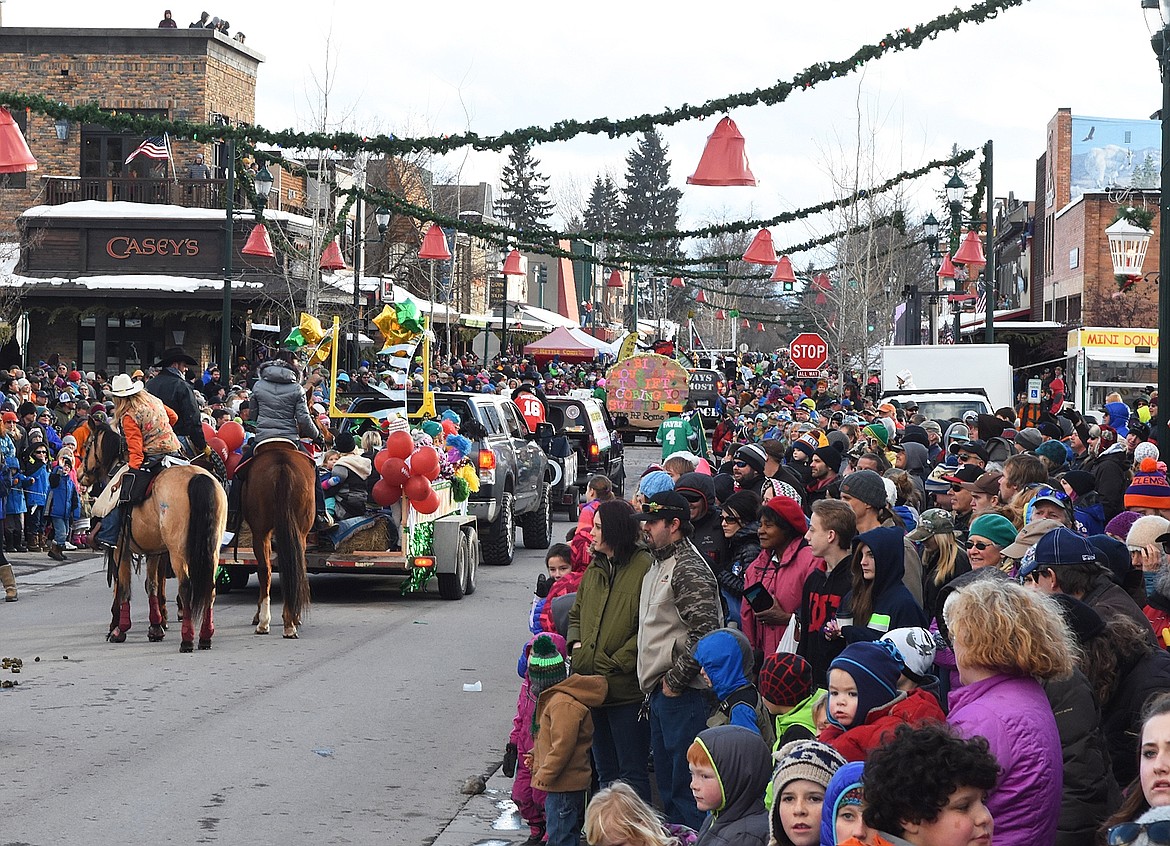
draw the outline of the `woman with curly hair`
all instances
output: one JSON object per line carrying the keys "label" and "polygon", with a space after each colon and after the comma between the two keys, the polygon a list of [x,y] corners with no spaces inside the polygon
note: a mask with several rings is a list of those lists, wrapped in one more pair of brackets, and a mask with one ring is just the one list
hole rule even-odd
{"label": "woman with curly hair", "polygon": [[[864,788],[864,822],[871,831],[872,843],[879,846],[889,843],[908,843],[914,846],[990,846],[994,829],[996,845],[1005,841],[989,807],[988,795],[996,786],[999,768],[984,738],[961,739],[942,725],[932,724],[915,728],[900,726],[890,741],[873,752],[866,762],[862,779]],[[841,846],[862,846],[862,841],[852,837]]]}
{"label": "woman with curly hair", "polygon": [[996,820],[996,846],[1030,846],[1054,843],[1062,796],[1062,748],[1054,716],[1040,680],[1068,678],[1074,667],[1072,636],[1054,600],[1006,579],[977,579],[957,589],[944,603],[944,614],[962,687],[949,693],[949,722],[962,737],[985,737],[1002,770],[998,785],[989,797],[988,806]]}

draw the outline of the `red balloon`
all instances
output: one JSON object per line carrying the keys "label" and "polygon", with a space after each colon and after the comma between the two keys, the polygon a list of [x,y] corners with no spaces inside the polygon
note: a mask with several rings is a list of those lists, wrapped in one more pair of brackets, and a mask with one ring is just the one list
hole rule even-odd
{"label": "red balloon", "polygon": [[401,497],[403,492],[400,486],[390,484],[383,478],[378,481],[374,486],[371,492],[371,496],[376,503],[383,507],[388,507],[398,502]]}
{"label": "red balloon", "polygon": [[409,457],[414,450],[414,443],[413,439],[409,433],[404,431],[397,431],[390,434],[387,440],[386,446],[386,450],[393,456],[403,460]]}
{"label": "red balloon", "polygon": [[227,446],[230,452],[234,452],[242,447],[245,439],[245,431],[243,427],[240,423],[234,421],[230,421],[223,424],[218,431],[217,435]]}
{"label": "red balloon", "polygon": [[380,475],[385,479],[392,484],[400,486],[404,484],[409,479],[411,475],[404,460],[393,455],[384,462]]}
{"label": "red balloon", "polygon": [[383,468],[385,464],[392,456],[386,449],[383,449],[375,454],[373,461],[374,466],[380,477],[385,475]]}
{"label": "red balloon", "polygon": [[438,508],[440,504],[439,494],[432,489],[427,497],[420,502],[412,503],[412,507],[421,514],[433,514]]}
{"label": "red balloon", "polygon": [[209,423],[203,422],[201,426],[205,441],[209,443],[213,439],[217,437],[216,431]]}
{"label": "red balloon", "polygon": [[403,486],[403,494],[414,504],[421,502],[434,492],[429,482],[425,477],[419,476],[412,476]]}
{"label": "red balloon", "polygon": [[229,453],[229,455],[225,462],[228,478],[231,479],[242,458],[242,456],[238,453]]}
{"label": "red balloon", "polygon": [[220,456],[221,459],[226,463],[230,454],[231,454],[225,442],[218,437],[211,437],[207,442],[209,447]]}
{"label": "red balloon", "polygon": [[409,458],[410,471],[412,476],[420,476],[432,481],[439,477],[439,457],[437,452],[432,446],[423,446]]}

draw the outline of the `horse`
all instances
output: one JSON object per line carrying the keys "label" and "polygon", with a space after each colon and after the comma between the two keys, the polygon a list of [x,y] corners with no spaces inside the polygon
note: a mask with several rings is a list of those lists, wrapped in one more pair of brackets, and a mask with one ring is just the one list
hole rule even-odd
{"label": "horse", "polygon": [[246,465],[246,472],[235,479],[234,484],[242,484],[239,502],[241,519],[247,523],[251,531],[260,591],[256,615],[253,620],[256,634],[268,634],[271,622],[270,597],[272,569],[272,545],[275,540],[283,600],[283,638],[296,638],[302,612],[309,605],[309,590],[305,558],[306,538],[314,523],[316,474],[312,460],[287,440],[271,439],[260,443]]}
{"label": "horse", "polygon": [[[198,649],[210,649],[214,628],[215,577],[220,543],[227,523],[227,502],[222,487],[209,472],[189,465],[165,468],[156,474],[147,497],[132,506],[124,506],[124,518],[131,523],[114,553],[117,575],[107,641],[122,643],[131,627],[130,606],[130,566],[133,553],[148,557],[148,588],[150,608],[150,641],[161,641],[165,635],[165,604],[160,608],[159,595],[163,581],[159,576],[159,566],[165,555],[179,583],[178,596],[183,608],[180,653],[193,652],[196,623],[200,622]],[[80,482],[88,487],[107,480],[121,452],[121,437],[105,422],[94,430],[85,443]],[[151,590],[151,578],[155,579],[155,589]]]}

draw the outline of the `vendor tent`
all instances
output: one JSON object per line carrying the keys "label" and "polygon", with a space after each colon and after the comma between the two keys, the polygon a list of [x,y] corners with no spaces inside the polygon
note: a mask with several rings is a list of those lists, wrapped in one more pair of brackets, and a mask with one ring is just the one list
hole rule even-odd
{"label": "vendor tent", "polygon": [[573,338],[582,343],[592,347],[600,353],[616,357],[617,353],[617,349],[614,345],[601,340],[591,335],[578,327],[567,328],[568,332]]}
{"label": "vendor tent", "polygon": [[561,360],[583,361],[597,358],[598,350],[590,344],[578,339],[566,327],[558,327],[545,337],[524,347],[525,354],[532,355],[538,359],[551,359],[558,356]]}

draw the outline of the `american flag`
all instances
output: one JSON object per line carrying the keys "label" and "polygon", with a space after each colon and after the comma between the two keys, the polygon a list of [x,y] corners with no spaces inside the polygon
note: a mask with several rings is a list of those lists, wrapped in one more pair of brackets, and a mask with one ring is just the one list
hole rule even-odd
{"label": "american flag", "polygon": [[165,134],[161,136],[153,136],[146,139],[131,153],[125,161],[127,165],[135,158],[140,155],[153,159],[171,160],[168,140]]}

